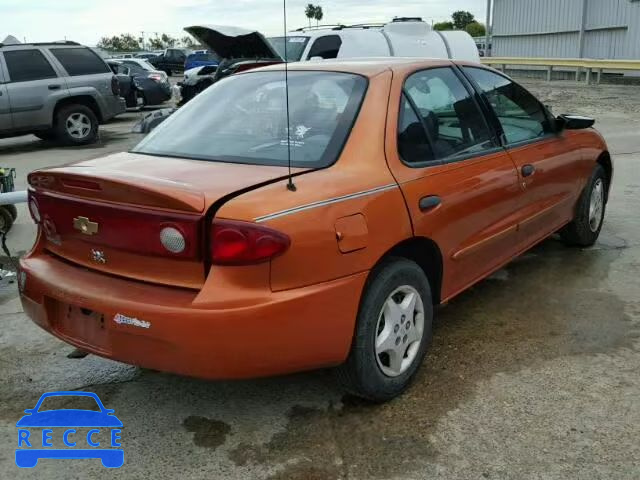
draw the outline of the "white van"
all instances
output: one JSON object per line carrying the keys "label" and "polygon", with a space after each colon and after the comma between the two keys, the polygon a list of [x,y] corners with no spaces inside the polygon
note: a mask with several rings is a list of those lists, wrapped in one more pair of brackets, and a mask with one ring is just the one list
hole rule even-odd
{"label": "white van", "polygon": [[[478,50],[472,37],[464,31],[434,31],[428,23],[419,18],[396,18],[392,22],[381,24],[364,24],[348,26],[340,25],[302,28],[288,34],[286,38],[287,60],[291,62],[318,59],[374,57],[401,57],[446,58],[479,62]],[[280,56],[284,58],[285,36],[268,38]]]}
{"label": "white van", "polygon": [[375,57],[399,57],[446,58],[479,62],[478,50],[472,37],[464,31],[436,31],[420,18],[404,18],[396,18],[390,23],[324,26],[298,29],[287,34],[266,39],[260,32],[247,30],[236,27],[205,25],[195,25],[184,29],[221,58],[238,58],[285,59],[285,38],[286,40],[286,60],[290,62],[318,59]]}

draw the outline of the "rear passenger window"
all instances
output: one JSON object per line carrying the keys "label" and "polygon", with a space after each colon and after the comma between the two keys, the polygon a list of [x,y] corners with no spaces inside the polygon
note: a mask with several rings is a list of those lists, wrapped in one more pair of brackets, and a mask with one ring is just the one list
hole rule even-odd
{"label": "rear passenger window", "polygon": [[90,74],[109,73],[110,70],[102,59],[90,49],[81,47],[79,48],[54,48],[50,49],[51,53],[56,57],[70,76],[88,75]]}
{"label": "rear passenger window", "polygon": [[337,58],[342,42],[340,36],[336,35],[328,35],[317,38],[310,50],[308,57],[308,59],[315,57],[320,57],[324,59],[330,59]]}
{"label": "rear passenger window", "polygon": [[[482,114],[471,95],[454,72],[449,68],[436,68],[415,73],[405,81],[398,137],[399,152],[405,162],[412,163],[435,161],[445,161],[456,158],[480,153],[494,147],[488,127]],[[419,145],[426,141],[427,145]]]}
{"label": "rear passenger window", "polygon": [[35,48],[31,50],[22,50],[8,51],[4,52],[5,61],[7,65],[9,76],[11,82],[23,82],[58,77],[50,64],[41,52]]}
{"label": "rear passenger window", "polygon": [[400,120],[398,130],[398,147],[401,158],[408,163],[416,163],[429,161],[433,161],[435,158],[424,128],[420,120],[405,95],[403,94],[400,113]]}

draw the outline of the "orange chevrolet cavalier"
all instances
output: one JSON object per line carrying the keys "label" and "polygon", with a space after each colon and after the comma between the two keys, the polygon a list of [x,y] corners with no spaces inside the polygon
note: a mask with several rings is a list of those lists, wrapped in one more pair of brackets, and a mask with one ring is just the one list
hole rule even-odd
{"label": "orange chevrolet cavalier", "polygon": [[476,64],[439,60],[373,59],[292,64],[288,70],[289,123],[285,106],[285,74],[281,64],[223,79],[165,121],[133,150],[73,165],[36,171],[29,175],[29,208],[40,229],[34,249],[22,259],[19,282],[24,310],[38,325],[68,343],[101,356],[148,368],[213,379],[255,377],[334,366],[349,392],[380,402],[398,395],[410,384],[425,356],[432,335],[433,306],[449,300],[558,230],[568,244],[587,246],[595,242],[601,229],[613,168],[604,140],[592,127],[593,119],[571,116],[555,117],[529,93],[500,72]]}

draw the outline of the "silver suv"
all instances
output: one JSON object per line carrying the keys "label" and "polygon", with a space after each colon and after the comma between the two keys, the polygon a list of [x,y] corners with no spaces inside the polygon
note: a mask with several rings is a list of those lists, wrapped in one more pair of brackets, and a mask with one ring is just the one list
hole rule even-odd
{"label": "silver suv", "polygon": [[118,80],[103,59],[92,50],[74,42],[56,42],[58,43],[0,45],[0,138],[32,133],[42,139],[53,140],[69,145],[84,145],[96,141],[98,134],[98,125],[125,111],[125,100],[119,97]]}

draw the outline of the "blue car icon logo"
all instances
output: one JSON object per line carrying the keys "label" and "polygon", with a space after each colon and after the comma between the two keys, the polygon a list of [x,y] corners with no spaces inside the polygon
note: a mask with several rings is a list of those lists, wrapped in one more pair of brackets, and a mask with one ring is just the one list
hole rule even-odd
{"label": "blue car icon logo", "polygon": [[[15,461],[17,466],[23,468],[34,468],[40,459],[100,459],[105,468],[120,468],[124,462],[124,454],[120,444],[122,423],[114,414],[114,410],[105,408],[98,396],[93,392],[61,391],[43,394],[33,409],[24,410],[26,414],[17,422],[18,432],[18,447],[15,452]],[[51,410],[43,408],[43,402],[54,397],[66,397],[62,401],[87,400],[94,399],[98,409],[69,409],[63,408]]]}

